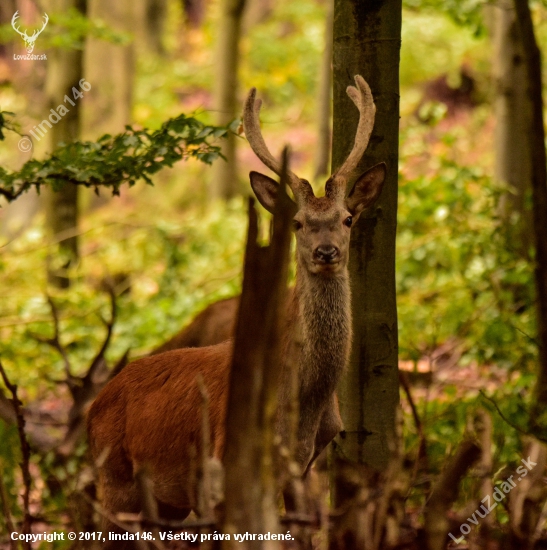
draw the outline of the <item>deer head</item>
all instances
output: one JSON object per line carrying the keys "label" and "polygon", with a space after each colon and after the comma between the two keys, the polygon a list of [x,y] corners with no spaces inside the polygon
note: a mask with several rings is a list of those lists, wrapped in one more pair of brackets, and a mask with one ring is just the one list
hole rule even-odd
{"label": "deer head", "polygon": [[22,32],[20,30],[16,25],[16,22],[19,17],[19,13],[20,12],[16,11],[12,18],[11,24],[15,31],[23,38],[28,55],[33,52],[35,44],[37,38],[45,28],[47,24],[49,19],[47,14],[44,14],[44,21],[41,30],[35,30],[30,37],[27,35],[26,31]]}
{"label": "deer head", "polygon": [[[358,74],[355,78],[356,86],[348,86],[347,92],[359,111],[359,121],[353,149],[341,167],[325,182],[325,196],[316,197],[309,182],[289,171],[288,182],[296,202],[296,214],[293,221],[296,234],[298,263],[310,273],[328,276],[338,273],[346,268],[348,262],[350,230],[362,211],[376,200],[381,192],[386,172],[385,162],[378,164],[359,176],[350,192],[346,197],[347,185],[368,144],[374,123],[375,107],[371,91],[365,80]],[[259,113],[262,101],[256,98],[256,89],[252,88],[245,103],[243,118],[244,131],[251,147],[260,160],[276,174],[281,175],[281,165],[269,151],[262,136],[259,124]],[[273,211],[279,185],[268,176],[252,171],[250,175],[251,186],[260,203],[269,211]]]}

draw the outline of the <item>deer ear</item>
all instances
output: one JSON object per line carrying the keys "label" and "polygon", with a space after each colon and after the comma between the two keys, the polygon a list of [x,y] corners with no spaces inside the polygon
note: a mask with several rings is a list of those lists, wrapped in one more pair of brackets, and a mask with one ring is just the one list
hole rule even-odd
{"label": "deer ear", "polygon": [[253,171],[249,173],[251,186],[259,202],[265,209],[271,213],[273,213],[278,192],[279,185],[276,181],[269,177],[260,173]]}
{"label": "deer ear", "polygon": [[366,208],[375,202],[381,193],[387,170],[385,163],[380,163],[369,169],[358,178],[353,187],[346,201],[347,208],[354,216],[358,215]]}

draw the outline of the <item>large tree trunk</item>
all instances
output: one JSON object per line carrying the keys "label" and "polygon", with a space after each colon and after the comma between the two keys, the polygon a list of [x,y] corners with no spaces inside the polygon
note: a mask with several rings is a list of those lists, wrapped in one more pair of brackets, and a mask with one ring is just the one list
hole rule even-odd
{"label": "large tree trunk", "polygon": [[[83,51],[74,49],[70,50],[56,49],[49,54],[46,93],[48,100],[48,111],[62,105],[69,110],[47,131],[52,150],[62,142],[67,143],[79,138],[81,100],[74,96],[73,89],[81,93],[79,83],[83,75]],[[78,239],[77,235],[78,219],[78,187],[67,183],[61,189],[55,192],[49,190],[45,191],[46,211],[46,224],[53,238],[58,241],[58,248],[53,248],[48,257],[48,278],[50,283],[63,288],[69,285],[69,271],[78,262]],[[86,0],[49,0],[48,9],[59,13],[74,7],[82,13],[86,13]]]}
{"label": "large tree trunk", "polygon": [[364,2],[357,0],[336,0],[334,12],[333,92],[334,102],[333,141],[333,170],[339,167],[352,148],[359,115],[346,93],[346,87],[353,83],[354,74],[361,74],[370,85],[376,105],[376,121],[368,149],[359,165],[361,171],[383,161],[387,163],[387,176],[382,195],[373,208],[362,215],[352,231],[350,265],[353,309],[353,345],[347,373],[339,386],[340,408],[345,430],[337,440],[337,451],[346,459],[366,463],[381,470],[388,462],[395,431],[395,418],[398,401],[398,345],[395,291],[395,249],[398,171],[399,81],[402,0],[381,0]]}
{"label": "large tree trunk", "polygon": [[545,423],[545,412],[547,405],[547,214],[547,162],[545,146],[545,133],[543,117],[542,78],[542,68],[541,53],[536,41],[528,0],[514,0],[518,23],[522,40],[528,84],[528,91],[532,106],[532,115],[527,135],[532,167],[532,184],[533,224],[535,251],[535,271],[539,365],[535,396],[535,406],[531,416],[533,425]]}
{"label": "large tree trunk", "polygon": [[517,244],[526,258],[533,241],[531,218],[529,211],[525,207],[525,194],[530,188],[532,169],[531,165],[530,142],[527,138],[531,122],[531,108],[523,49],[512,0],[501,0],[490,7],[492,17],[493,67],[496,94],[495,105],[496,130],[495,135],[495,175],[497,180],[510,186],[510,190],[502,196],[499,207],[500,215],[508,221],[516,211],[520,217],[517,227]]}
{"label": "large tree trunk", "polygon": [[[239,59],[240,55],[239,46],[241,34],[242,18],[245,6],[245,0],[223,0],[221,16],[219,23],[216,50],[216,80],[214,105],[217,112],[216,123],[224,126],[237,117],[240,108],[240,104],[237,99]],[[226,160],[220,160],[214,164],[212,172],[212,195],[217,198],[228,199],[238,194],[239,188],[237,176],[236,155],[236,137],[230,133],[222,144],[222,152]]]}

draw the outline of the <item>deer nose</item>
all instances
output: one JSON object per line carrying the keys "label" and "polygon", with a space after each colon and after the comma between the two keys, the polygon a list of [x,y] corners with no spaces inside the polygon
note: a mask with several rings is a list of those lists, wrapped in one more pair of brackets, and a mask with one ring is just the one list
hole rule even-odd
{"label": "deer nose", "polygon": [[336,247],[331,245],[320,245],[315,249],[314,254],[315,258],[325,263],[330,263],[337,259],[340,250]]}

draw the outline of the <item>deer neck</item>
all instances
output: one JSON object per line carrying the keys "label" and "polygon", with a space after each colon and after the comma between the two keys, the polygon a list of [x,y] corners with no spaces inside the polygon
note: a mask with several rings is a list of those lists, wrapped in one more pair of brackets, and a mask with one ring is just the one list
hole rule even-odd
{"label": "deer neck", "polygon": [[351,339],[351,304],[349,278],[347,268],[333,276],[309,273],[297,260],[297,273],[294,297],[296,317],[293,338],[298,340],[300,377],[300,398],[308,398],[308,390],[313,389],[321,401],[332,394],[345,367],[349,354]]}

